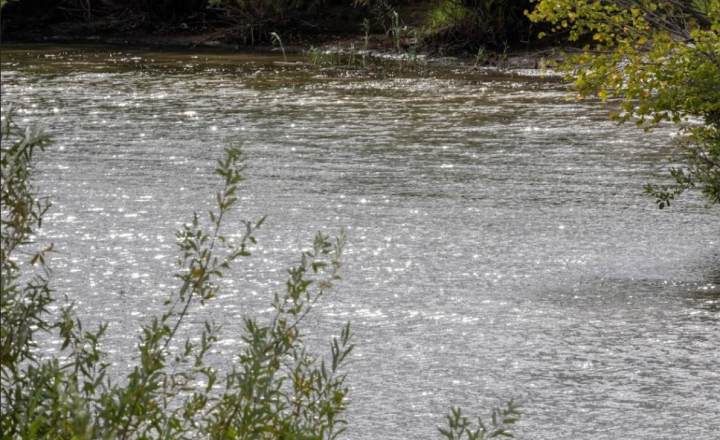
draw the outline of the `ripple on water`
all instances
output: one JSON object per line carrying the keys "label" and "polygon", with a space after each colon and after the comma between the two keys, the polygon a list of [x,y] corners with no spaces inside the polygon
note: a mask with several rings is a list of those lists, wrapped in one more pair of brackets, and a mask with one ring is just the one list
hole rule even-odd
{"label": "ripple on water", "polygon": [[[504,79],[449,71],[432,77],[413,74],[368,78],[361,75],[339,78],[323,71],[267,68],[272,59],[262,55],[198,54],[48,49],[49,58],[34,58],[28,49],[3,47],[2,105],[16,99],[28,109],[23,118],[46,121],[57,142],[40,161],[38,182],[55,200],[37,240],[56,243],[54,288],[75,301],[84,320],[110,322],[107,345],[118,372],[132,365],[124,355],[136,343],[136,328],[176,287],[174,230],[198,212],[207,211],[217,186],[211,178],[214,161],[228,141],[242,141],[249,158],[241,214],[229,221],[269,215],[256,254],[223,279],[219,296],[191,317],[194,326],[210,315],[225,328],[215,364],[229,366],[230,353],[241,347],[242,317],[252,313],[268,318],[271,293],[284,289],[284,272],[319,229],[349,231],[342,280],[306,323],[309,344],[322,349],[347,320],[353,321],[357,347],[349,369],[352,402],[350,439],[432,438],[450,404],[460,404],[474,415],[510,396],[522,399],[528,409],[520,430],[534,439],[713,438],[720,429],[718,355],[720,295],[717,210],[706,210],[694,195],[669,211],[659,211],[641,193],[642,185],[661,175],[652,165],[670,152],[669,131],[642,133],[607,121],[607,106],[567,101],[562,83],[531,78]],[[57,341],[49,341],[47,352],[57,351]]]}

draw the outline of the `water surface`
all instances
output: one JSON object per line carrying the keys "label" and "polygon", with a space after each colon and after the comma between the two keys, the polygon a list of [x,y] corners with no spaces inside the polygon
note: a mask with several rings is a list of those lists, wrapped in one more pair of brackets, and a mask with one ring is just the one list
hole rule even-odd
{"label": "water surface", "polygon": [[276,66],[272,55],[140,50],[112,47],[3,46],[2,57],[2,106],[14,100],[22,105],[21,120],[45,122],[57,141],[39,163],[39,184],[55,201],[38,240],[56,243],[54,288],[78,303],[80,315],[88,321],[108,320],[110,328],[106,346],[120,372],[135,361],[125,354],[135,342],[136,328],[170,295],[175,265],[174,231],[196,211],[206,211],[218,186],[212,175],[213,163],[228,142],[242,142],[249,159],[240,215],[232,221],[269,215],[255,254],[227,277],[218,299],[193,315],[195,325],[208,315],[224,325],[223,340],[213,357],[227,365],[238,346],[242,315],[267,316],[272,292],[282,290],[286,271],[317,230],[349,232],[341,284],[322,303],[307,324],[311,344],[325,350],[327,334],[337,333],[345,321],[352,320],[357,348],[348,367],[352,401],[348,439],[432,439],[450,405],[462,405],[469,414],[486,414],[491,406],[513,396],[525,403],[526,415],[519,427],[520,439],[715,439],[720,431],[720,215],[694,194],[662,212],[642,192],[642,185],[665,176],[657,164],[673,152],[671,129],[647,133],[607,122],[608,105],[568,100],[566,85],[555,79],[491,76],[447,68],[424,74],[401,72],[368,75],[347,70]]}

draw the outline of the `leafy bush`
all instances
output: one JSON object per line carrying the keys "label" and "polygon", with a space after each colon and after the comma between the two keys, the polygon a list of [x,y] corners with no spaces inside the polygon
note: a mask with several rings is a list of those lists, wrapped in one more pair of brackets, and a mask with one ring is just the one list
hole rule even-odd
{"label": "leafy bush", "polygon": [[[200,344],[187,339],[178,345],[177,333],[192,309],[213,298],[219,288],[215,281],[237,260],[251,256],[248,247],[264,220],[245,223],[245,234],[235,243],[223,234],[223,220],[235,203],[244,165],[239,147],[229,147],[215,171],[224,184],[216,196],[216,206],[209,213],[210,232],[203,230],[198,214],[177,235],[181,266],[175,275],[182,283],[175,295],[166,302],[168,309],[142,326],[137,348],[137,363],[122,383],[106,379],[108,363],[98,344],[108,324],[93,332],[84,330],[81,321],[73,316],[72,305],[64,308],[59,321],[51,322],[47,307],[53,302],[45,262],[46,248],[29,260],[40,268],[37,274],[16,259],[19,250],[31,244],[28,237],[40,224],[49,204],[38,201],[30,178],[36,148],[44,148],[49,139],[37,129],[20,129],[7,114],[2,131],[2,412],[2,437],[31,439],[46,438],[97,439],[161,438],[178,439],[195,437],[219,439],[252,438],[335,438],[344,430],[342,415],[347,403],[342,365],[353,348],[349,323],[342,329],[340,337],[331,341],[329,360],[309,354],[302,339],[302,322],[316,303],[336,282],[344,241],[342,236],[333,242],[321,233],[316,236],[312,250],[302,254],[299,264],[290,269],[285,291],[272,301],[276,313],[269,323],[246,317],[243,349],[237,354],[238,366],[224,373],[205,363],[203,358],[217,340],[219,327],[210,321],[205,322]],[[63,338],[62,357],[45,360],[34,357],[36,331],[56,332]],[[198,381],[207,384],[198,389]],[[217,383],[222,391],[213,391]]]}
{"label": "leafy bush", "polygon": [[456,26],[466,20],[475,13],[459,1],[449,0],[445,0],[433,5],[429,11],[427,18],[429,30],[432,32],[440,32],[448,30]]}
{"label": "leafy bush", "polygon": [[530,21],[525,17],[524,12],[530,5],[530,0],[442,0],[433,4],[427,14],[428,38],[437,45],[474,52],[479,47],[486,47],[492,49],[504,49],[522,42],[526,44],[530,39],[532,28]]}
{"label": "leafy bush", "polygon": [[678,152],[684,166],[669,166],[674,185],[646,185],[646,192],[655,197],[659,208],[667,207],[679,194],[690,188],[699,187],[710,204],[720,203],[720,69],[720,0],[696,0],[692,2],[679,2],[672,0],[645,0],[578,2],[570,0],[539,0],[530,19],[552,23],[554,33],[568,33],[571,40],[589,40],[582,53],[568,58],[559,68],[569,73],[580,96],[623,99],[620,110],[610,116],[619,122],[633,121],[644,130],[651,130],[664,122],[672,122],[678,129]]}
{"label": "leafy bush", "polygon": [[[39,198],[31,179],[36,153],[46,147],[50,140],[40,129],[15,125],[12,106],[3,119],[0,148],[2,153],[2,230],[0,238],[1,291],[1,438],[16,439],[239,439],[336,439],[346,430],[343,415],[348,403],[343,366],[353,349],[349,322],[330,343],[330,356],[324,359],[309,352],[303,340],[302,322],[338,279],[345,236],[332,240],[321,233],[316,236],[311,250],[302,253],[298,264],[290,269],[285,290],[271,300],[275,313],[268,322],[251,317],[244,318],[243,345],[237,354],[234,368],[224,372],[205,361],[205,356],[218,340],[219,327],[211,320],[205,321],[197,343],[188,338],[179,342],[178,330],[187,324],[190,311],[215,297],[218,291],[217,279],[238,260],[250,257],[249,245],[257,243],[256,234],[265,219],[244,223],[244,234],[236,241],[224,234],[223,222],[236,203],[244,165],[240,147],[229,146],[214,170],[222,184],[206,222],[210,229],[206,231],[197,213],[176,235],[179,254],[178,289],[165,303],[166,310],[142,325],[136,348],[135,364],[124,378],[108,377],[108,359],[99,344],[109,325],[102,323],[96,331],[88,331],[74,315],[72,303],[63,307],[59,317],[49,313],[55,299],[49,286],[50,273],[46,258],[53,246],[40,250],[24,261],[27,250],[33,247],[32,234],[42,223],[43,214],[51,207],[48,200]],[[445,438],[474,440],[513,435],[508,429],[518,418],[517,404],[509,403],[507,409],[493,411],[490,430],[480,420],[474,429],[458,410],[453,410],[448,429],[440,429]],[[59,355],[48,359],[35,356],[37,332],[51,333],[63,339]]]}

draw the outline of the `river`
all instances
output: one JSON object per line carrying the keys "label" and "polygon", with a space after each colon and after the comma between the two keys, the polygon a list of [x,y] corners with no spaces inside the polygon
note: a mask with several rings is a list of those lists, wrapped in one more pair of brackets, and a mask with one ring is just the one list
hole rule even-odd
{"label": "river", "polygon": [[319,229],[334,235],[343,227],[349,235],[340,284],[324,298],[306,324],[310,345],[326,351],[328,334],[337,334],[345,321],[352,321],[357,347],[347,368],[351,397],[348,440],[435,439],[450,405],[461,405],[467,414],[487,416],[490,408],[513,396],[525,405],[518,438],[537,440],[618,439],[716,439],[720,428],[720,215],[717,207],[706,209],[696,193],[661,211],[641,188],[666,176],[658,164],[673,153],[671,128],[648,133],[607,121],[613,104],[569,99],[565,82],[540,76],[496,76],[445,65],[429,72],[391,71],[366,73],[338,68],[277,66],[275,55],[138,49],[97,46],[2,46],[2,107],[14,101],[21,105],[20,122],[43,121],[56,141],[38,163],[38,185],[55,203],[36,239],[55,244],[53,287],[78,303],[78,313],[88,322],[110,321],[105,347],[119,372],[135,361],[126,354],[135,342],[138,324],[160,309],[175,283],[175,229],[209,207],[219,182],[212,175],[213,164],[228,143],[241,142],[249,160],[238,215],[228,225],[269,215],[253,255],[225,277],[218,298],[191,316],[196,324],[209,315],[225,326],[214,356],[222,367],[238,349],[243,315],[268,316],[272,293],[283,289],[287,269]]}

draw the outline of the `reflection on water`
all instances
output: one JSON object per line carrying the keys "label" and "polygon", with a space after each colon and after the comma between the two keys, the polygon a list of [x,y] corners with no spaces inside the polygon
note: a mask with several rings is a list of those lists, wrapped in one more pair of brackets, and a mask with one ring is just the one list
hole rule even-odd
{"label": "reflection on water", "polygon": [[671,151],[669,130],[645,134],[608,123],[603,105],[567,101],[563,84],[538,78],[496,78],[443,69],[432,75],[347,73],[341,70],[279,68],[265,55],[163,52],[112,48],[2,47],[2,106],[13,100],[23,104],[22,119],[47,121],[58,142],[40,163],[40,183],[56,202],[39,239],[56,243],[54,286],[77,302],[86,321],[110,320],[108,347],[119,370],[134,362],[121,354],[134,344],[137,324],[160,306],[175,283],[170,275],[175,263],[174,230],[196,210],[204,211],[216,186],[211,167],[226,142],[243,141],[250,160],[240,218],[270,217],[255,256],[224,281],[220,297],[193,316],[196,324],[210,314],[224,325],[225,341],[217,347],[216,362],[227,364],[239,341],[240,317],[249,313],[266,314],[271,293],[282,288],[284,270],[317,230],[348,229],[349,239],[341,287],[326,299],[309,325],[310,339],[319,346],[348,319],[353,321],[358,347],[350,366],[352,439],[435,438],[435,428],[451,403],[475,413],[511,395],[524,401],[528,413],[520,428],[523,439],[714,438],[720,429],[719,325],[718,304],[720,219],[717,210],[705,210],[699,197],[690,197],[670,210],[658,211],[641,192],[642,184],[664,175],[654,165]]}

